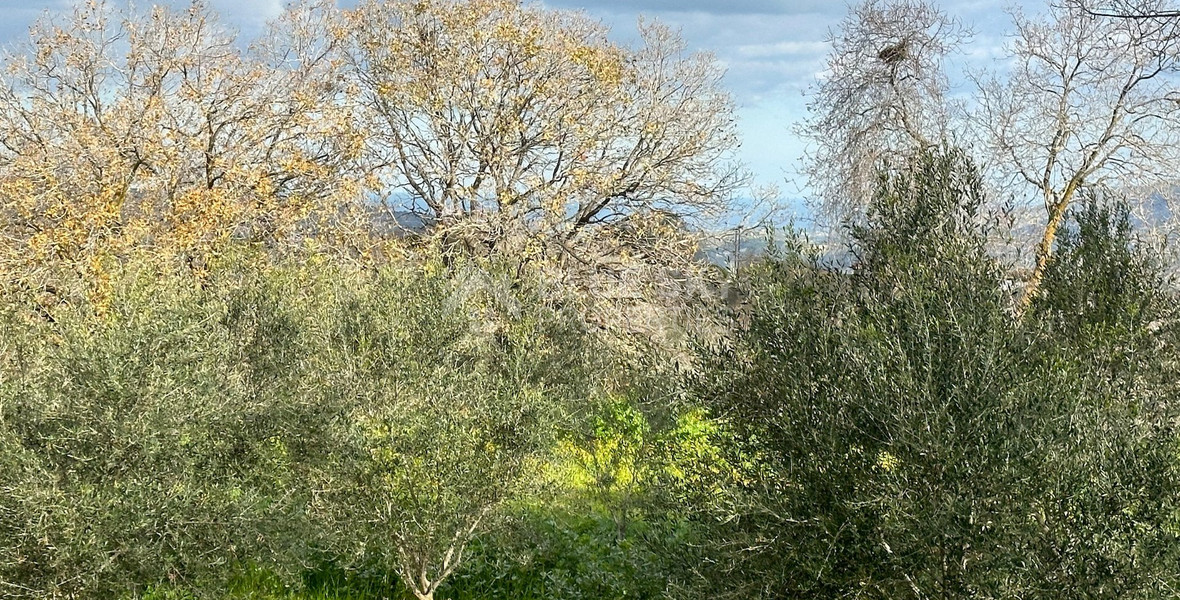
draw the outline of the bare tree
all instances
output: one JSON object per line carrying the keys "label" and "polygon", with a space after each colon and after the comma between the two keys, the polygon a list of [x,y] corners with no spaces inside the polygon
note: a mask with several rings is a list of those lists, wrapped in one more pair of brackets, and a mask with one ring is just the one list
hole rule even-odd
{"label": "bare tree", "polygon": [[645,210],[663,210],[683,217],[719,207],[741,178],[728,158],[737,145],[731,97],[720,88],[721,70],[710,56],[687,54],[678,34],[656,23],[641,24],[643,47],[631,49],[609,42],[605,26],[583,15],[522,5],[515,0],[442,0],[404,1],[366,3],[350,14],[353,63],[371,113],[370,146],[390,191],[443,227],[479,223],[481,240],[492,246],[504,239],[504,228],[517,228],[550,241],[573,246],[584,231]]}
{"label": "bare tree", "polygon": [[1037,245],[1035,266],[1029,278],[1020,305],[1022,310],[1037,294],[1061,224],[1080,191],[1092,185],[1145,194],[1166,189],[1174,180],[1180,160],[1176,145],[1180,142],[1175,98],[1178,38],[1150,22],[1098,18],[1074,7],[1053,6],[1044,18],[1029,18],[1015,11],[1016,36],[1008,49],[1011,60],[1009,73],[980,80],[979,113],[976,121],[990,141],[991,168],[1018,198],[1043,201],[1045,213],[1044,228]]}
{"label": "bare tree", "polygon": [[950,112],[945,96],[948,85],[941,61],[971,35],[960,23],[923,0],[868,0],[855,6],[829,39],[833,47],[827,61],[827,71],[812,94],[809,118],[797,130],[811,142],[812,149],[805,159],[805,169],[822,214],[834,221],[857,213],[870,196],[880,169],[901,163],[915,151],[941,143],[947,136]]}
{"label": "bare tree", "polygon": [[1173,19],[1180,18],[1180,10],[1169,4],[1163,4],[1154,0],[1111,0],[1107,2],[1092,2],[1088,0],[1064,0],[1064,6],[1076,8],[1096,17],[1107,17],[1111,18],[1152,20],[1157,19]]}
{"label": "bare tree", "polygon": [[367,153],[390,206],[406,206],[426,221],[427,237],[450,253],[492,255],[536,266],[586,300],[587,319],[630,336],[663,338],[668,331],[667,317],[700,292],[697,224],[725,209],[744,176],[732,158],[738,144],[732,98],[721,86],[722,69],[712,55],[689,53],[678,33],[653,21],[639,23],[640,43],[632,48],[609,41],[605,25],[580,13],[551,10],[513,0],[402,0],[365,3],[347,14],[352,71],[361,90],[368,137]]}

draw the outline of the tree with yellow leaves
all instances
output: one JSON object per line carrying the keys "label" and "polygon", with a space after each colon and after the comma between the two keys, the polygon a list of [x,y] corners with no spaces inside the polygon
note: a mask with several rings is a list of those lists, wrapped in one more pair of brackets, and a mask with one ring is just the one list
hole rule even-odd
{"label": "tree with yellow leaves", "polygon": [[371,119],[369,146],[389,191],[420,211],[432,222],[448,226],[473,220],[496,225],[480,228],[481,241],[492,247],[503,241],[506,226],[554,240],[573,241],[587,230],[639,212],[658,209],[684,216],[718,208],[741,179],[728,157],[737,144],[730,96],[720,88],[721,69],[710,56],[687,53],[677,34],[658,24],[641,23],[642,47],[628,48],[609,42],[605,26],[583,15],[524,5],[515,0],[402,0],[394,2],[368,2],[349,14],[351,58]]}
{"label": "tree with yellow leaves", "polygon": [[233,238],[273,242],[291,240],[316,212],[336,216],[329,207],[355,194],[354,164],[362,155],[338,78],[337,43],[328,32],[336,15],[328,4],[293,6],[259,42],[245,50],[200,1],[181,11],[157,7],[147,13],[121,12],[99,0],[80,5],[62,22],[47,18],[32,28],[30,45],[7,59],[8,69],[0,79],[0,212],[3,224],[0,269],[28,274],[48,265],[59,265],[86,277],[101,279],[102,264],[136,248],[198,262],[218,243]]}

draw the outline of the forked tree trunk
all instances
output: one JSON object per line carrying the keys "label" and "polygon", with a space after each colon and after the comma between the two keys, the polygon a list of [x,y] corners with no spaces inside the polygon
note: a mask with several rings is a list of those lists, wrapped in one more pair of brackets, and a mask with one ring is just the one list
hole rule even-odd
{"label": "forked tree trunk", "polygon": [[437,584],[428,580],[424,573],[419,575],[416,581],[412,581],[406,580],[405,583],[417,600],[433,600],[434,594],[437,588]]}

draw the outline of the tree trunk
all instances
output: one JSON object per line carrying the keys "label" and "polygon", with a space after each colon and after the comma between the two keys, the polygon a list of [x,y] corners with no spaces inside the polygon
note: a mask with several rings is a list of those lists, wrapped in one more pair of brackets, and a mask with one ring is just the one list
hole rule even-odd
{"label": "tree trunk", "polygon": [[405,582],[413,593],[417,600],[433,600],[433,595],[437,587],[437,582],[430,581],[427,577],[426,570],[424,566],[419,572],[415,581],[408,578]]}
{"label": "tree trunk", "polygon": [[1067,185],[1060,199],[1051,206],[1049,217],[1044,234],[1038,245],[1036,255],[1036,265],[1024,290],[1017,309],[1018,316],[1024,314],[1040,291],[1048,263],[1051,257],[1054,243],[1061,224],[1078,186],[1076,180],[1071,180]]}

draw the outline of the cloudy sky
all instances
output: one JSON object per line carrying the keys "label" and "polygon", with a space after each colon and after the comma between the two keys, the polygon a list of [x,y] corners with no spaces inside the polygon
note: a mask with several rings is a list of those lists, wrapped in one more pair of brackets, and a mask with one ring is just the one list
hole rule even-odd
{"label": "cloudy sky", "polygon": [[[778,185],[785,196],[796,197],[806,193],[796,171],[805,146],[792,132],[792,127],[806,117],[807,92],[823,72],[830,30],[839,24],[849,8],[845,1],[809,0],[544,0],[548,6],[583,10],[609,23],[622,41],[634,28],[639,15],[654,17],[679,28],[692,48],[714,53],[728,69],[727,85],[737,100],[743,140],[741,158],[756,175],[758,182]],[[975,38],[961,60],[980,66],[992,59],[1003,42],[1008,20],[1003,8],[1014,3],[1003,0],[934,0],[947,13],[960,19],[975,31]],[[1044,2],[1025,0],[1017,3],[1040,4]]]}
{"label": "cloudy sky", "polygon": [[[806,92],[822,72],[829,30],[837,25],[847,10],[845,2],[821,0],[543,0],[544,4],[557,8],[582,10],[610,25],[619,42],[634,40],[635,25],[640,15],[658,19],[680,29],[691,49],[714,53],[728,69],[726,84],[737,100],[743,143],[740,156],[761,183],[776,184],[787,198],[805,194],[796,172],[803,145],[791,132],[792,126],[806,116]],[[976,37],[964,59],[977,62],[987,61],[1002,42],[1007,19],[1002,8],[1012,3],[1001,0],[940,0],[940,7],[975,29]],[[27,27],[44,12],[69,10],[73,0],[0,0],[0,40],[11,43],[27,35]],[[248,34],[280,11],[285,0],[208,0],[226,20]],[[188,0],[155,0],[166,4],[185,5]],[[135,6],[147,6],[153,0],[136,0]],[[351,4],[356,0],[341,0],[341,4]]]}

